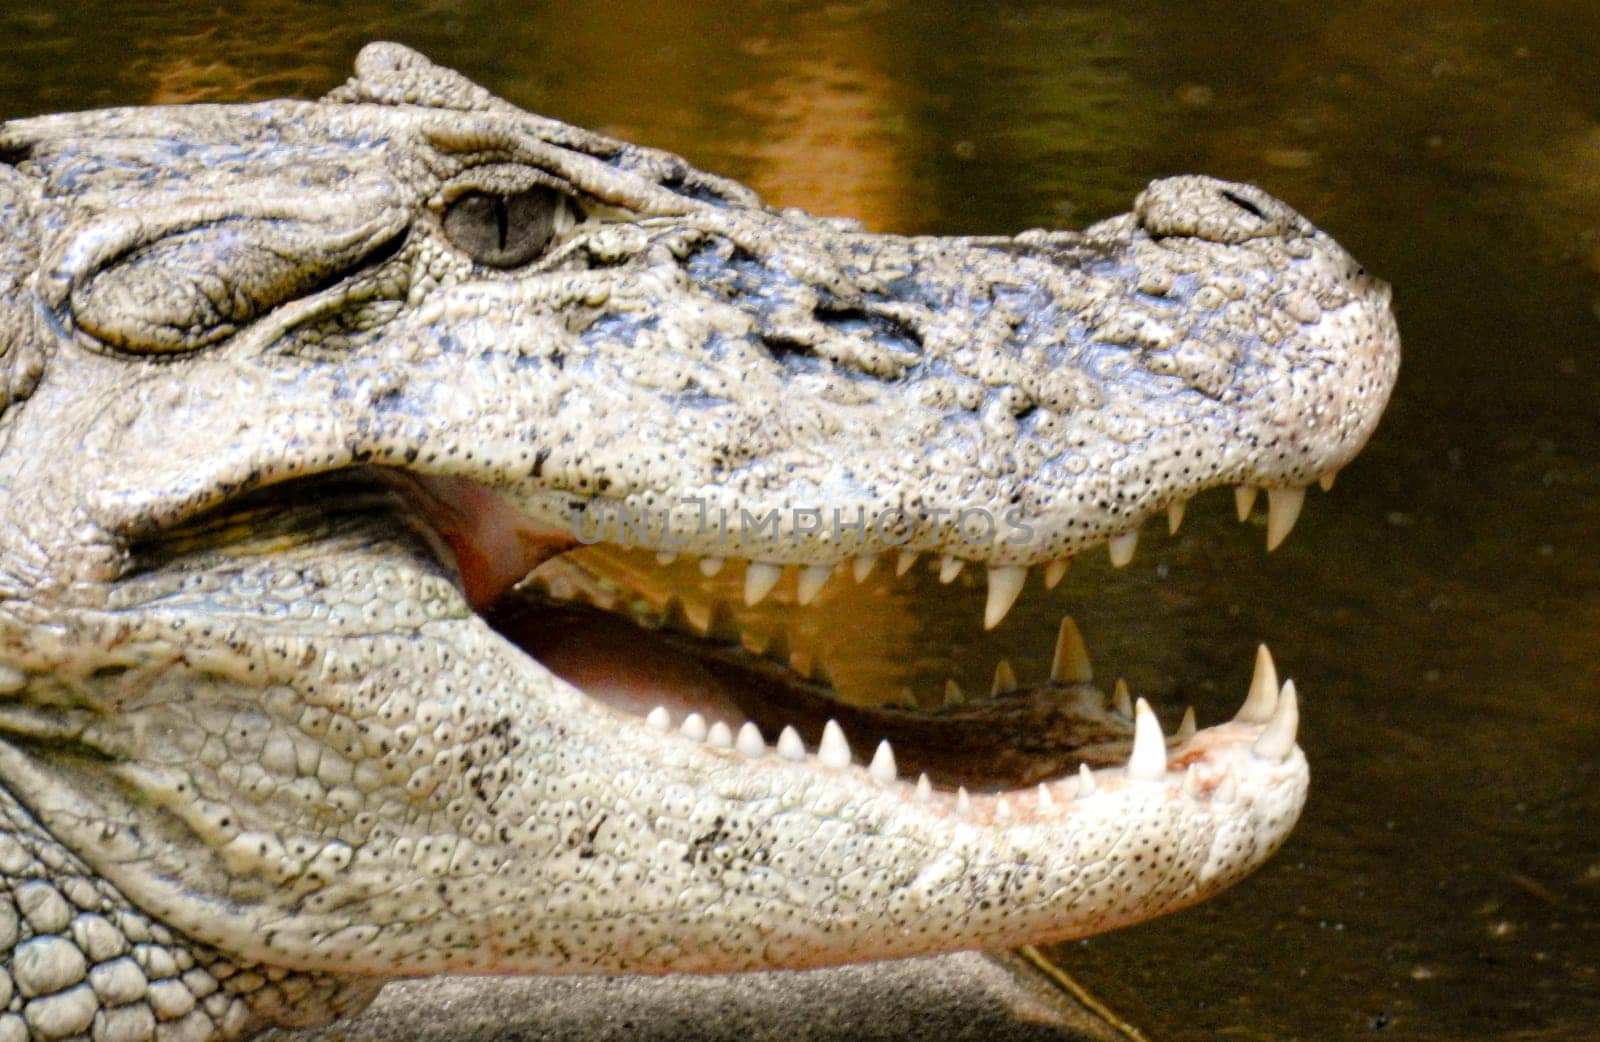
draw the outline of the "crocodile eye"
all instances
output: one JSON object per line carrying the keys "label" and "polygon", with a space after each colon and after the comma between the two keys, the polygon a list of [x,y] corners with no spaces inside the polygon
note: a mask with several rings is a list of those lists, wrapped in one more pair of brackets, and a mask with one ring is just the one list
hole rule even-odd
{"label": "crocodile eye", "polygon": [[562,194],[548,187],[540,186],[514,195],[503,195],[474,191],[463,194],[451,202],[443,217],[444,232],[451,242],[478,263],[492,267],[506,269],[522,266],[537,258],[547,249],[563,221],[570,219],[567,200]]}

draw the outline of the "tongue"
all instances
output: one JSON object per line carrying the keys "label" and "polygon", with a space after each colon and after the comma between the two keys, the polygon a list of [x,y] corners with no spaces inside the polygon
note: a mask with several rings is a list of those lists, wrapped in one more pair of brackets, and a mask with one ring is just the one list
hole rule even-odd
{"label": "tongue", "polygon": [[623,618],[594,611],[570,610],[551,604],[534,611],[516,605],[489,617],[492,626],[553,672],[595,699],[636,716],[643,717],[657,706],[667,708],[675,722],[696,711],[709,722],[720,720],[736,728],[747,716],[735,695],[739,679],[721,675],[681,648]]}

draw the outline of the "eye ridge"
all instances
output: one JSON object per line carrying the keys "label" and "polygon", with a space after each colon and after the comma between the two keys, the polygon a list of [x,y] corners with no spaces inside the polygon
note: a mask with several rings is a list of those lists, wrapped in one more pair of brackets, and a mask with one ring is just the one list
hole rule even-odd
{"label": "eye ridge", "polygon": [[476,262],[485,266],[503,269],[522,267],[541,256],[555,238],[559,216],[568,202],[563,194],[547,186],[537,186],[521,192],[510,194],[473,190],[460,195],[450,203],[443,217],[444,232],[448,239]]}

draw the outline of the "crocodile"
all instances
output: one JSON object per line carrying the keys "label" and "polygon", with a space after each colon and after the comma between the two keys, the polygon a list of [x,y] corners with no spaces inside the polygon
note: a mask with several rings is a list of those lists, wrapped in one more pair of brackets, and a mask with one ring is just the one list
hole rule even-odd
{"label": "crocodile", "polygon": [[[860,710],[849,725],[783,726],[785,684],[826,700],[828,685],[728,642],[671,634],[677,663],[732,661],[717,691],[659,676],[648,630],[612,630],[575,657],[622,676],[610,694],[564,681],[530,649],[539,635],[581,627],[586,610],[537,597],[527,578],[598,539],[714,570],[742,560],[744,600],[806,602],[840,568],[865,575],[879,559],[985,569],[987,626],[998,625],[1036,567],[1053,583],[1073,556],[1103,544],[1125,561],[1141,523],[1214,486],[1266,491],[1270,543],[1286,535],[1308,487],[1349,463],[1372,432],[1395,380],[1400,347],[1387,288],[1309,221],[1258,188],[1193,175],[1153,181],[1126,212],[1085,229],[983,237],[899,237],[764,204],[747,188],[664,153],[530,114],[401,45],[369,44],[348,81],[317,101],[123,108],[13,119],[0,128],[0,1039],[209,1040],[327,1022],[366,1003],[386,980],[429,974],[713,972],[794,968],[1077,938],[1189,905],[1246,876],[1286,838],[1308,790],[1295,693],[1265,658],[1235,719],[1166,736],[1146,703],[1071,697],[1089,678],[1076,630],[1064,623],[1052,686],[991,701],[1100,727],[1100,754],[1070,744],[1000,781],[940,768],[1006,730],[1008,711]],[[907,771],[919,715],[943,719],[916,780]],[[766,714],[731,715],[743,677],[761,688]],[[862,730],[898,714],[897,747]]]}

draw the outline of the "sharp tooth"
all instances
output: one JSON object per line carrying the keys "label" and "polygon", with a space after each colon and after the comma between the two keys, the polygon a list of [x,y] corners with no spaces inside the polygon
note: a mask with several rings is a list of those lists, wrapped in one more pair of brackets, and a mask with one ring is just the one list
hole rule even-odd
{"label": "sharp tooth", "polygon": [[965,816],[971,811],[971,799],[964,786],[958,787],[955,808],[956,815]]}
{"label": "sharp tooth", "polygon": [[1265,644],[1258,646],[1251,683],[1246,700],[1235,715],[1234,720],[1243,723],[1266,723],[1273,715],[1277,704],[1279,685],[1275,665]]}
{"label": "sharp tooth", "polygon": [[786,725],[782,730],[776,745],[776,750],[780,758],[791,761],[801,761],[805,756],[806,751],[803,741],[796,730],[791,726]]}
{"label": "sharp tooth", "polygon": [[921,773],[916,784],[915,791],[915,798],[918,803],[926,803],[931,802],[932,796],[932,788],[930,780],[926,773]]}
{"label": "sharp tooth", "polygon": [[1134,714],[1134,707],[1129,686],[1124,678],[1118,678],[1114,686],[1112,701],[1115,711],[1125,717],[1132,718]]}
{"label": "sharp tooth", "polygon": [[1237,520],[1242,522],[1248,519],[1255,503],[1258,491],[1255,487],[1240,485],[1234,489]]}
{"label": "sharp tooth", "polygon": [[788,667],[791,656],[791,650],[786,628],[780,627],[770,638],[762,653],[762,657]]}
{"label": "sharp tooth", "polygon": [[1082,797],[1094,794],[1097,790],[1098,786],[1093,772],[1087,763],[1080,763],[1079,774],[1078,796]]}
{"label": "sharp tooth", "polygon": [[1178,500],[1169,504],[1167,508],[1167,518],[1170,535],[1177,535],[1184,519],[1187,500]]}
{"label": "sharp tooth", "polygon": [[1044,567],[1044,582],[1047,589],[1054,589],[1066,575],[1071,562],[1071,558],[1063,558],[1046,563]]}
{"label": "sharp tooth", "polygon": [[713,607],[705,633],[709,639],[728,644],[739,644],[741,640],[741,631],[730,607],[724,602],[718,601]]}
{"label": "sharp tooth", "polygon": [[957,682],[952,678],[947,678],[944,690],[944,706],[958,706],[963,704],[968,700]]}
{"label": "sharp tooth", "polygon": [[991,697],[1012,693],[1018,688],[1018,682],[1014,671],[1008,660],[1001,660],[996,668],[991,691]]}
{"label": "sharp tooth", "polygon": [[1183,791],[1190,796],[1196,798],[1200,797],[1200,787],[1197,767],[1194,763],[1190,763],[1185,772],[1183,782]]}
{"label": "sharp tooth", "polygon": [[670,598],[662,615],[661,624],[662,628],[670,631],[684,633],[698,633],[689,620],[685,606],[679,598],[675,596]]}
{"label": "sharp tooth", "polygon": [[657,563],[663,566],[671,565],[677,558],[677,552],[661,551],[656,554]]}
{"label": "sharp tooth", "polygon": [[869,775],[877,782],[884,785],[894,784],[898,777],[895,760],[889,740],[881,740],[869,765],[868,770]]}
{"label": "sharp tooth", "polygon": [[734,742],[733,733],[727,724],[719,720],[715,722],[709,727],[706,740],[707,744],[715,748],[724,749],[732,749]]}
{"label": "sharp tooth", "polygon": [[946,554],[941,557],[938,579],[941,583],[947,584],[953,581],[960,573],[965,564],[965,560]]}
{"label": "sharp tooth", "polygon": [[1286,759],[1294,748],[1298,722],[1297,699],[1293,680],[1285,681],[1280,693],[1277,706],[1271,718],[1266,724],[1262,734],[1252,746],[1252,751],[1260,758],[1274,762],[1281,762]]}
{"label": "sharp tooth", "polygon": [[1162,781],[1166,776],[1166,753],[1165,742],[1158,721],[1145,699],[1139,698],[1135,708],[1135,732],[1132,749],[1126,769],[1128,779],[1132,781]]}
{"label": "sharp tooth", "polygon": [[1296,523],[1305,499],[1305,488],[1273,488],[1268,490],[1268,516],[1266,549],[1269,553],[1283,543]]}
{"label": "sharp tooth", "polygon": [[1131,562],[1134,556],[1138,538],[1138,530],[1133,530],[1111,538],[1108,542],[1108,548],[1111,565],[1118,568],[1124,567]]}
{"label": "sharp tooth", "polygon": [[847,740],[837,722],[831,719],[825,724],[817,754],[818,761],[825,766],[841,769],[849,766],[851,762],[851,753]]}
{"label": "sharp tooth", "polygon": [[684,720],[680,726],[680,734],[697,741],[704,741],[707,736],[707,728],[705,720],[698,712],[691,712]]}
{"label": "sharp tooth", "polygon": [[994,806],[994,815],[996,820],[1000,822],[1008,822],[1011,818],[1011,809],[1009,803],[1005,797],[1002,796],[997,798]]}
{"label": "sharp tooth", "polygon": [[1038,787],[1037,808],[1037,812],[1041,814],[1047,813],[1054,810],[1054,800],[1049,788],[1045,783],[1041,782]]}
{"label": "sharp tooth", "polygon": [[699,562],[699,569],[704,576],[708,577],[714,577],[721,571],[725,563],[725,559],[718,557],[702,557]]}
{"label": "sharp tooth", "polygon": [[1232,803],[1237,797],[1237,784],[1231,763],[1225,766],[1221,780],[1214,789],[1213,799],[1221,803]]}
{"label": "sharp tooth", "polygon": [[877,554],[857,556],[852,562],[852,573],[854,580],[858,583],[865,581],[873,570],[877,562]]}
{"label": "sharp tooth", "polygon": [[797,587],[797,602],[803,606],[811,604],[832,575],[835,566],[832,564],[807,566],[799,572]]}
{"label": "sharp tooth", "polygon": [[1337,471],[1330,471],[1321,475],[1318,480],[1318,484],[1322,491],[1327,492],[1331,491],[1334,486]]}
{"label": "sharp tooth", "polygon": [[671,726],[671,717],[669,712],[665,707],[657,706],[647,715],[646,720],[647,725],[655,730],[663,732],[668,731]]}
{"label": "sharp tooth", "polygon": [[1173,737],[1180,742],[1190,740],[1197,732],[1197,721],[1195,712],[1192,706],[1187,708]]}
{"label": "sharp tooth", "polygon": [[820,685],[831,687],[833,686],[833,681],[830,672],[824,663],[819,660],[813,664],[809,674],[810,679]]}
{"label": "sharp tooth", "polygon": [[738,752],[749,758],[758,758],[765,754],[766,747],[760,731],[753,722],[746,721],[741,727],[736,738],[735,747]]}
{"label": "sharp tooth", "polygon": [[988,595],[985,613],[984,626],[986,630],[992,629],[1004,619],[1015,602],[1026,580],[1028,570],[1027,566],[1014,565],[1010,566],[993,566],[988,569]]}
{"label": "sharp tooth", "polygon": [[744,585],[744,600],[747,606],[755,606],[765,598],[782,578],[783,570],[782,566],[774,563],[751,561],[746,570]]}
{"label": "sharp tooth", "polygon": [[919,552],[911,550],[901,550],[896,560],[895,571],[897,577],[903,577],[913,567],[919,556]]}
{"label": "sharp tooth", "polygon": [[918,702],[910,686],[902,686],[889,704],[897,708],[912,709],[918,708]]}
{"label": "sharp tooth", "polygon": [[1069,616],[1064,616],[1059,627],[1050,678],[1054,684],[1087,684],[1093,681],[1092,665],[1084,639],[1074,620]]}

